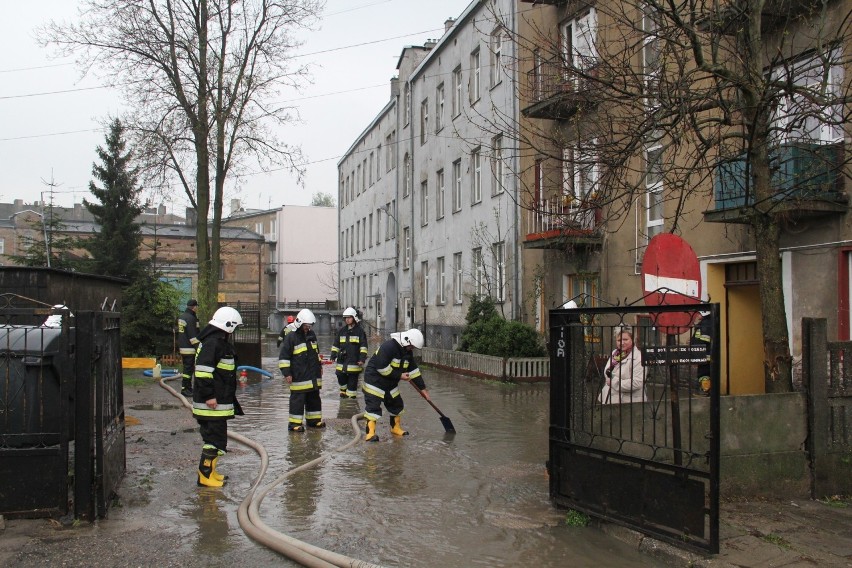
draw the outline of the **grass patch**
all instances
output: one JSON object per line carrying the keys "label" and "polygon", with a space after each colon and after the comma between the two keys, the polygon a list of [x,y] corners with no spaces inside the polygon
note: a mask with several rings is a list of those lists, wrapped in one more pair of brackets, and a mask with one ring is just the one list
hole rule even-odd
{"label": "grass patch", "polygon": [[790,548],[790,544],[781,536],[770,533],[762,537],[763,540],[769,543],[774,544],[783,548]]}
{"label": "grass patch", "polygon": [[590,517],[584,513],[577,511],[572,509],[567,512],[565,520],[565,525],[573,527],[586,527],[590,522]]}
{"label": "grass patch", "polygon": [[848,496],[838,495],[832,495],[819,500],[818,501],[823,504],[831,507],[840,508],[847,508],[852,501],[852,497]]}
{"label": "grass patch", "polygon": [[146,385],[150,383],[150,379],[148,379],[141,377],[124,377],[123,382],[124,386],[133,387],[137,387]]}

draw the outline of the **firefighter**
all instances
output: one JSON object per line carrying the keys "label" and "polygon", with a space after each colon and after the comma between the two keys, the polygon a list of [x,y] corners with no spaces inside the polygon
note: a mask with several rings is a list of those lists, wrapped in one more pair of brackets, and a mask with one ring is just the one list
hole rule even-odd
{"label": "firefighter", "polygon": [[354,307],[348,307],[343,312],[344,325],[340,328],[337,339],[331,349],[331,359],[336,361],[336,374],[341,398],[355,399],[357,394],[358,376],[363,371],[368,352],[368,344],[366,335],[360,324],[360,315]]}
{"label": "firefighter", "polygon": [[411,381],[422,391],[426,399],[430,399],[423,379],[412,354],[414,348],[421,349],[424,345],[424,337],[418,329],[414,328],[407,331],[390,334],[391,339],[382,343],[369,361],[366,368],[363,388],[365,404],[365,419],[367,420],[365,441],[374,442],[380,440],[376,434],[376,423],[382,416],[381,404],[383,403],[390,416],[391,433],[397,436],[403,436],[409,433],[401,428],[401,415],[405,409],[398,387],[400,380]]}
{"label": "firefighter", "polygon": [[317,338],[311,327],[317,322],[314,315],[309,309],[303,309],[297,315],[293,323],[295,330],[284,336],[279,353],[279,368],[290,388],[288,432],[305,432],[305,426],[316,428],[323,428],[327,425],[322,420],[322,406],[320,392],[322,385],[322,368],[317,345]]}
{"label": "firefighter", "polygon": [[178,342],[179,350],[182,360],[182,385],[181,394],[186,397],[191,397],[193,393],[192,388],[193,375],[195,364],[196,353],[199,343],[198,337],[199,331],[199,324],[196,314],[198,303],[196,299],[191,299],[187,302],[185,310],[178,319]]}
{"label": "firefighter", "polygon": [[706,362],[698,364],[696,369],[697,373],[696,383],[698,391],[702,394],[709,395],[712,381],[710,376],[712,369],[711,356],[712,326],[712,322],[709,311],[700,311],[697,316],[690,339],[690,346],[704,346],[706,350]]}
{"label": "firefighter", "polygon": [[294,322],[294,316],[290,315],[286,317],[286,324],[282,329],[278,337],[276,346],[280,349],[281,344],[285,336],[289,333],[295,329]]}
{"label": "firefighter", "polygon": [[237,383],[235,348],[229,340],[237,327],[242,324],[242,317],[233,307],[221,307],[214,314],[208,325],[197,335],[200,342],[195,363],[195,381],[193,391],[193,414],[199,424],[203,445],[201,458],[198,469],[198,486],[222,487],[226,477],[218,473],[216,469],[217,459],[227,451],[227,421],[238,415],[244,414],[235,396]]}

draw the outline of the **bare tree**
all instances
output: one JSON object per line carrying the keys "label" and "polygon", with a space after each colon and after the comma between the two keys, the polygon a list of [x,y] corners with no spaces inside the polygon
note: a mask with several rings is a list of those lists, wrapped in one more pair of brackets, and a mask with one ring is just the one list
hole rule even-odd
{"label": "bare tree", "polygon": [[145,172],[167,189],[171,183],[182,188],[197,214],[196,251],[198,267],[198,295],[202,311],[208,314],[215,308],[218,289],[220,228],[226,182],[248,166],[270,167],[283,165],[301,173],[301,151],[280,141],[277,129],[295,120],[295,110],[274,101],[285,87],[297,87],[307,74],[306,66],[293,63],[293,49],[299,45],[293,33],[315,24],[322,0],[132,0],[83,0],[78,23],[63,24],[52,22],[39,31],[42,42],[57,47],[62,54],[76,54],[84,72],[96,72],[122,90],[129,110],[123,121],[136,137],[134,145]]}
{"label": "bare tree", "polygon": [[[527,184],[522,206],[532,210],[548,206],[548,196],[559,201],[548,212],[563,216],[560,226],[602,226],[610,232],[618,232],[638,198],[665,212],[665,230],[682,233],[685,220],[694,221],[711,201],[726,212],[703,220],[730,223],[746,229],[756,252],[762,320],[766,393],[792,390],[792,363],[783,294],[780,243],[785,224],[798,209],[846,210],[845,196],[832,181],[844,173],[843,127],[849,119],[850,85],[842,71],[850,62],[850,9],[848,1],[719,0],[603,0],[520,11],[521,26],[505,26],[519,47],[519,96],[525,120],[507,116],[482,127],[518,137],[522,154],[542,156],[554,167],[536,174],[558,190],[554,196],[541,195],[540,178]],[[791,152],[808,157],[809,170],[790,173]]]}

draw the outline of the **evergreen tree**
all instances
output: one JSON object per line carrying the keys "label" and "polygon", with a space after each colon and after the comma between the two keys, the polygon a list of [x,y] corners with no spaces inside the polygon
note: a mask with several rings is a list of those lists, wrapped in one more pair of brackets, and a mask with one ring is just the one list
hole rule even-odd
{"label": "evergreen tree", "polygon": [[115,119],[106,138],[106,148],[98,146],[97,151],[101,164],[93,164],[92,174],[103,185],[99,188],[93,180],[89,184],[89,190],[101,203],[93,203],[84,199],[84,204],[100,227],[100,231],[81,245],[92,254],[90,271],[96,274],[127,278],[132,278],[140,271],[139,250],[142,240],[140,228],[135,219],[143,212],[145,204],[140,201],[141,188],[137,187],[137,170],[131,167],[132,152],[125,152],[124,128],[119,120]]}

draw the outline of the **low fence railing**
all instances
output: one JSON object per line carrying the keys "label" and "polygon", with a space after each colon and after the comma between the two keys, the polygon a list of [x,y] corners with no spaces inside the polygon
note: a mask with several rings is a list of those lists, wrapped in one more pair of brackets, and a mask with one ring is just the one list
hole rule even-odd
{"label": "low fence railing", "polygon": [[429,348],[425,348],[419,351],[421,360],[424,364],[449,370],[460,373],[498,380],[518,382],[548,381],[550,376],[550,361],[548,357],[534,358],[505,358],[458,351]]}

